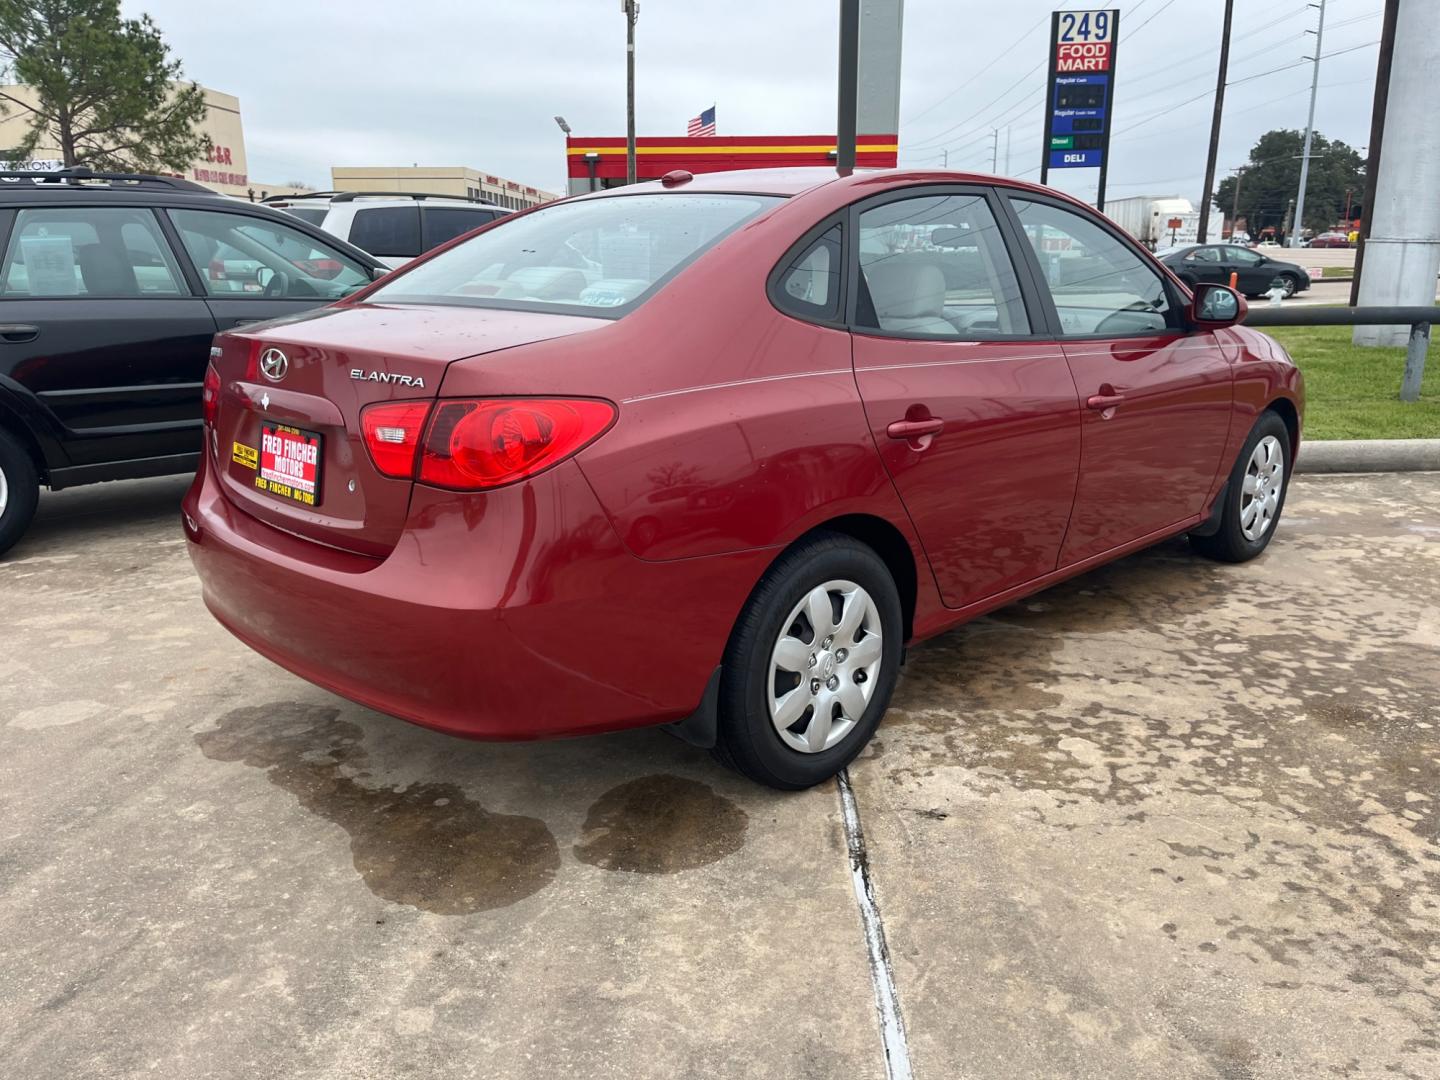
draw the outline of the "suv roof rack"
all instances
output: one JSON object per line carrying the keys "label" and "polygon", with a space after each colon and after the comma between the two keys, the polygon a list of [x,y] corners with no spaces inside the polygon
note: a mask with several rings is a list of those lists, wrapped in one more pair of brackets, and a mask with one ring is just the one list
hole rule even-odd
{"label": "suv roof rack", "polygon": [[[102,189],[111,185],[122,185],[128,187],[157,187],[215,195],[220,194],[185,178],[137,173],[111,172],[97,172],[80,166],[54,171],[0,171],[0,180],[13,181],[28,179],[43,185],[51,185],[60,189],[82,187],[88,190]],[[81,183],[99,181],[103,183]]]}
{"label": "suv roof rack", "polygon": [[332,198],[343,193],[336,191],[305,191],[292,194],[279,194],[267,196],[258,202],[266,204],[296,200],[322,198]]}
{"label": "suv roof rack", "polygon": [[376,197],[407,198],[419,200],[430,199],[446,199],[474,203],[487,206],[496,206],[485,199],[464,195],[455,195],[431,192],[387,191],[358,191],[343,191],[330,194],[332,202],[348,202],[363,197]]}

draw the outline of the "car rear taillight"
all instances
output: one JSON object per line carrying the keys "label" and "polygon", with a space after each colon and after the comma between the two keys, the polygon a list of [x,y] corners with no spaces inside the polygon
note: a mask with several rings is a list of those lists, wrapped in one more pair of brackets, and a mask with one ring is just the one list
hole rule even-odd
{"label": "car rear taillight", "polygon": [[617,416],[611,403],[589,399],[517,399],[450,399],[433,403],[417,401],[377,403],[363,408],[361,418],[362,438],[378,471],[393,478],[409,477],[426,484],[457,490],[482,490],[502,486],[534,475],[573,455],[606,431]]}
{"label": "car rear taillight", "polygon": [[615,408],[608,402],[589,399],[499,399],[495,400],[443,400],[437,403],[429,424],[421,454],[418,479],[423,483],[459,490],[481,490],[505,485],[534,475],[571,456],[605,432],[616,418]]}
{"label": "car rear taillight", "polygon": [[386,476],[397,478],[414,478],[416,457],[421,435],[432,404],[428,401],[374,403],[363,409],[360,416],[363,440],[377,471]]}
{"label": "car rear taillight", "polygon": [[207,366],[202,387],[202,414],[204,424],[211,427],[215,425],[218,414],[219,399],[221,387],[221,380],[218,372],[213,363]]}

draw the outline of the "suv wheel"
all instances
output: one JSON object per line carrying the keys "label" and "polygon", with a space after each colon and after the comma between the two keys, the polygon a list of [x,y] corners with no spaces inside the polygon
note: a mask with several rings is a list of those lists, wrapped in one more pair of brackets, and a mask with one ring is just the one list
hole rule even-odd
{"label": "suv wheel", "polygon": [[717,759],[757,782],[787,791],[807,788],[835,776],[868,742],[887,707],[899,673],[903,630],[900,598],[889,570],[873,550],[848,536],[821,535],[784,554],[763,578],[739,618],[725,655],[720,690]]}
{"label": "suv wheel", "polygon": [[4,430],[0,430],[0,554],[4,553],[20,539],[33,518],[38,502],[39,484],[35,467],[25,448]]}

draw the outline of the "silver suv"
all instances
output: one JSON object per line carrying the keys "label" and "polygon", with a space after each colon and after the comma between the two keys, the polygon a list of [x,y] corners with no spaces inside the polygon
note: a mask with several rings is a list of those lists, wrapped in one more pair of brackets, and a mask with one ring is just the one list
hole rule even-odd
{"label": "silver suv", "polygon": [[262,201],[268,206],[286,211],[372,254],[387,266],[396,268],[438,245],[488,223],[511,211],[484,201],[427,193],[342,191],[273,196]]}

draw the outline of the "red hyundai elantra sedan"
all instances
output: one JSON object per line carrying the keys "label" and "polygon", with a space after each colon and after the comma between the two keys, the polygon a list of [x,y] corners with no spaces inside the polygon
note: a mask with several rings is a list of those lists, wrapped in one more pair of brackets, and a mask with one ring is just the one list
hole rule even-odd
{"label": "red hyundai elantra sedan", "polygon": [[205,384],[205,460],[184,503],[184,525],[209,608],[241,641],[306,679],[380,711],[466,738],[544,738],[664,723],[762,784],[799,789],[834,775],[862,749],[885,712],[907,645],[1092,567],[1183,532],[1201,553],[1236,562],[1257,556],[1274,536],[1301,434],[1302,377],[1278,344],[1239,325],[1245,302],[1221,285],[1183,286],[1116,226],[1089,208],[1045,188],[954,172],[890,171],[851,174],[766,170],[665,180],[543,206],[463,237],[332,308],[219,336]]}

